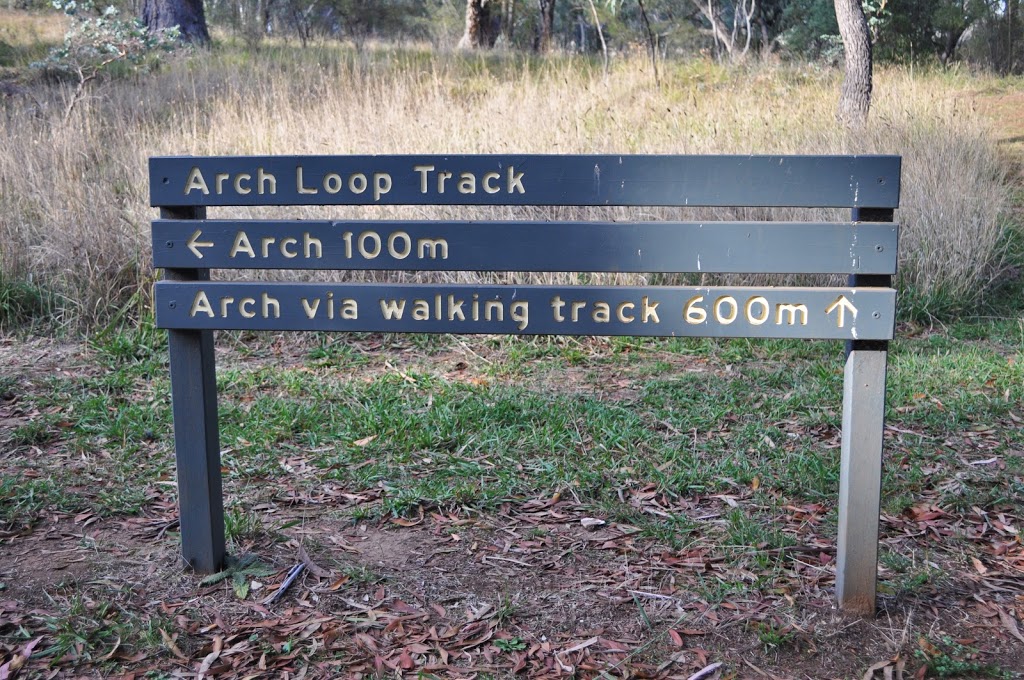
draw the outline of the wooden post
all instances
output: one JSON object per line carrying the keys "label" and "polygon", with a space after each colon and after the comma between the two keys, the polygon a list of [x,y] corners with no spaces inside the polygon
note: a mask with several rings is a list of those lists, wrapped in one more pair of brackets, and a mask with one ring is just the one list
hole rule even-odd
{"label": "wooden post", "polygon": [[[215,573],[223,568],[225,560],[225,544],[214,347],[212,330],[169,330],[169,348],[182,555],[185,562],[199,573]],[[209,279],[209,269],[166,269],[165,279],[171,281],[201,281]],[[161,208],[161,217],[165,219],[205,219],[205,207]]]}
{"label": "wooden post", "polygon": [[[875,611],[883,445],[888,341],[848,341],[844,380],[837,555],[836,595],[840,609],[855,614],[871,617]],[[895,217],[892,209],[853,209],[852,221],[891,222]],[[893,279],[888,275],[854,275],[850,277],[850,286],[890,287]]]}
{"label": "wooden post", "polygon": [[851,613],[873,615],[875,607],[882,458],[882,440],[884,424],[886,363],[887,352],[853,350],[847,358],[844,377],[839,519],[836,590],[840,608]]}

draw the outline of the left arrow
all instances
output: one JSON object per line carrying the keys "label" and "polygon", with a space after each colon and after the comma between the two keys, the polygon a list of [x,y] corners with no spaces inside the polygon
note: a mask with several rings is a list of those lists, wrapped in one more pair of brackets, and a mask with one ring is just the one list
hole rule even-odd
{"label": "left arrow", "polygon": [[203,254],[200,250],[200,248],[206,248],[215,246],[213,242],[207,242],[198,240],[201,235],[201,230],[196,230],[186,243],[187,246],[198,259],[203,259]]}

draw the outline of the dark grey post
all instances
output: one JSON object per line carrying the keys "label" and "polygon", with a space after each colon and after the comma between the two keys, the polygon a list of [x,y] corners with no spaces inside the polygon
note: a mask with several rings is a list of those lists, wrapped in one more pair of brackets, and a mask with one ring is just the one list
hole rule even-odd
{"label": "dark grey post", "polygon": [[[847,354],[844,378],[841,465],[838,529],[836,591],[840,608],[851,613],[869,616],[875,613],[883,446],[888,340],[852,340],[847,343]],[[853,209],[852,221],[893,222],[893,209]],[[857,287],[892,287],[891,275],[851,275],[849,285]]]}
{"label": "dark grey post", "polygon": [[[212,331],[169,330],[169,350],[182,554],[184,561],[199,573],[213,573],[223,569],[225,558],[225,545],[214,346]],[[209,269],[166,269],[165,279],[171,281],[201,281],[209,279]],[[160,216],[165,219],[205,219],[205,207],[163,208]]]}

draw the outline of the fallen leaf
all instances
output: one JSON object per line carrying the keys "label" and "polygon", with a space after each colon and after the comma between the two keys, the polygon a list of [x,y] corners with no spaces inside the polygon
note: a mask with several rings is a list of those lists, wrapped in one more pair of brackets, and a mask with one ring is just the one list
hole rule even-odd
{"label": "fallen leaf", "polygon": [[372,435],[367,437],[366,437],[353,442],[353,446],[364,447],[376,439],[378,435]]}
{"label": "fallen leaf", "polygon": [[1002,624],[1007,631],[1021,642],[1024,642],[1024,637],[1019,630],[1016,622],[1014,618],[1000,607],[999,612],[999,617]]}
{"label": "fallen leaf", "polygon": [[163,628],[159,628],[159,631],[165,645],[176,657],[183,661],[188,661],[188,657],[185,656],[177,646],[172,638]]}

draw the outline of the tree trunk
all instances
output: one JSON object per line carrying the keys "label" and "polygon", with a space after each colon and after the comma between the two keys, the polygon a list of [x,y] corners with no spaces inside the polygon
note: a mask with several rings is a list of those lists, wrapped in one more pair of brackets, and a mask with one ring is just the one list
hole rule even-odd
{"label": "tree trunk", "polygon": [[459,43],[460,48],[468,49],[489,48],[494,47],[500,31],[502,9],[498,0],[467,0],[465,32]]}
{"label": "tree trunk", "polygon": [[538,0],[540,16],[536,46],[536,50],[541,53],[545,53],[550,50],[553,36],[553,26],[555,3],[556,0]]}
{"label": "tree trunk", "polygon": [[201,45],[209,45],[210,38],[206,23],[202,0],[143,0],[141,15],[141,20],[150,31],[168,29],[177,26],[183,41]]}
{"label": "tree trunk", "polygon": [[845,73],[837,113],[838,120],[847,125],[861,125],[866,122],[869,111],[872,87],[872,49],[868,26],[860,0],[835,0],[836,15],[844,47],[845,57]]}
{"label": "tree trunk", "polygon": [[516,0],[503,0],[502,15],[501,19],[502,25],[502,30],[507,46],[511,47],[513,43],[515,23]]}
{"label": "tree trunk", "polygon": [[691,0],[691,2],[700,12],[710,24],[716,50],[723,49],[731,56],[733,49],[733,45],[728,39],[728,32],[725,25],[721,21],[719,15],[714,6],[712,0]]}

